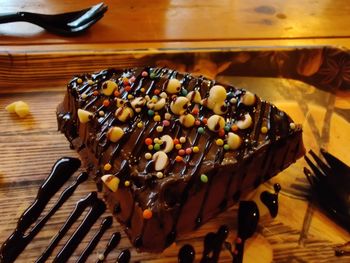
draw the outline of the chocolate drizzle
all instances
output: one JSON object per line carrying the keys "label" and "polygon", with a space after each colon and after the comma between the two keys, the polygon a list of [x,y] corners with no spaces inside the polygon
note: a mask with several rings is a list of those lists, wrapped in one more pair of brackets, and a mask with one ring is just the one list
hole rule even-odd
{"label": "chocolate drizzle", "polygon": [[195,256],[195,251],[192,245],[187,244],[183,246],[182,246],[180,250],[179,249],[178,258],[178,263],[190,263],[194,262]]}
{"label": "chocolate drizzle", "polygon": [[19,219],[15,230],[3,244],[0,251],[0,256],[1,262],[7,263],[8,262],[13,262],[18,256],[38,233],[50,218],[73,193],[78,185],[87,179],[87,174],[82,173],[71,186],[64,190],[56,203],[47,214],[29,230],[29,227],[37,220],[49,201],[53,196],[74,173],[80,166],[80,161],[75,158],[64,157],[58,160],[53,167],[50,174],[40,187],[35,200],[32,204],[22,215]]}
{"label": "chocolate drizzle", "polygon": [[267,191],[262,192],[260,196],[261,201],[266,205],[270,213],[270,214],[273,218],[277,216],[278,212],[278,195],[281,189],[281,188],[280,184],[276,183],[275,185],[274,183],[274,193],[271,193]]}
{"label": "chocolate drizzle", "polygon": [[96,263],[100,263],[104,262],[104,261],[108,255],[113,249],[117,247],[121,239],[121,234],[118,232],[114,232],[116,233],[113,233],[103,253],[102,254],[102,259],[99,258],[96,262]]}
{"label": "chocolate drizzle", "polygon": [[219,229],[216,233],[211,232],[206,235],[204,241],[204,245],[203,256],[200,262],[203,263],[209,263],[218,262],[218,261],[222,246],[224,243],[228,235],[229,230],[227,226],[223,225]]}
{"label": "chocolate drizzle", "polygon": [[122,250],[119,255],[116,262],[119,263],[128,263],[130,262],[131,254],[129,249],[124,249],[126,250]]}

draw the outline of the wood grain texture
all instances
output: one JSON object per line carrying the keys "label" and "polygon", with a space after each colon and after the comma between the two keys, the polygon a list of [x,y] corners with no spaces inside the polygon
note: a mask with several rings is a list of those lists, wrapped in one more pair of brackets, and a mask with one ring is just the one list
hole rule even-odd
{"label": "wood grain texture", "polygon": [[[243,40],[268,39],[272,40],[285,39],[336,38],[349,38],[349,5],[346,0],[336,1],[323,0],[315,1],[310,0],[306,1],[301,0],[291,1],[265,0],[261,1],[251,0],[242,1],[236,0],[214,0],[204,1],[168,0],[164,1],[160,0],[153,1],[141,0],[124,1],[118,0],[106,0],[109,9],[104,18],[100,21],[85,34],[74,38],[58,36],[48,33],[36,26],[25,23],[0,25],[0,44],[5,45],[61,44],[88,43],[92,44],[103,43],[122,43],[192,41]],[[96,4],[95,0],[74,1],[44,0],[35,1],[31,0],[0,0],[2,12],[25,10],[47,13],[57,13],[79,9]]]}
{"label": "wood grain texture", "polygon": [[[38,187],[49,172],[52,165],[60,156],[76,156],[75,152],[70,150],[65,137],[57,132],[55,112],[56,107],[63,97],[65,86],[53,80],[45,87],[37,88],[32,84],[23,89],[7,87],[0,90],[0,143],[1,147],[0,164],[0,217],[0,242],[3,242],[15,227],[17,219],[34,198]],[[308,194],[308,185],[301,170],[305,163],[301,160],[268,183],[262,186],[245,198],[257,201],[262,215],[257,233],[246,245],[245,262],[348,262],[349,258],[335,258],[333,247],[350,239],[350,234],[334,223],[316,207],[309,205],[306,198]],[[330,140],[326,143],[331,151],[346,162],[350,162],[350,157],[346,154],[349,144],[347,137],[350,131],[349,116],[334,112],[329,123],[324,122],[328,99],[335,97],[335,108],[340,109],[350,109],[347,99],[350,92],[343,92],[336,96],[300,82],[282,79],[241,78],[225,76],[221,79],[250,89],[265,98],[278,103],[279,107],[287,111],[296,121],[304,124],[306,148],[318,149],[320,142],[315,139],[314,129],[321,131],[324,124],[332,127]],[[138,253],[132,248],[132,260],[144,262],[177,262],[177,252],[184,243],[191,243],[196,249],[198,261],[201,256],[204,235],[211,231],[216,231],[221,224],[227,224],[231,230],[228,240],[233,241],[235,237],[236,219],[236,208],[234,207],[216,217],[196,231],[182,236],[176,243],[161,254]],[[33,262],[62,224],[77,201],[96,188],[90,179],[78,187],[75,193],[54,216],[16,262]],[[271,219],[266,209],[259,200],[259,194],[266,189],[271,190],[271,184],[276,181],[281,183],[283,189],[280,195],[280,212],[276,219]],[[123,236],[121,244],[109,256],[107,262],[114,262],[120,250],[132,247],[118,223],[114,221],[113,228],[108,230],[97,247],[89,258],[88,262],[94,262],[98,254],[102,251],[113,231],[121,231]],[[16,100],[23,100],[29,103],[32,115],[22,120],[4,111],[4,106]],[[69,261],[73,263],[99,225],[98,221]],[[312,220],[306,232],[302,232],[305,215],[311,213]],[[223,249],[220,258],[220,262],[231,262],[229,253]],[[300,98],[306,91],[310,100],[304,101],[305,107],[300,110]],[[60,243],[59,248],[63,245],[71,232]]]}

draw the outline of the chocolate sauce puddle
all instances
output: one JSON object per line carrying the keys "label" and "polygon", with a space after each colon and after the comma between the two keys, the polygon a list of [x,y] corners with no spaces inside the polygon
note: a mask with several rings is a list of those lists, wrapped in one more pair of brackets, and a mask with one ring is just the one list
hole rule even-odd
{"label": "chocolate sauce puddle", "polygon": [[51,216],[58,210],[67,199],[71,196],[78,185],[87,179],[87,173],[82,173],[71,186],[64,190],[58,200],[45,217],[44,217],[29,230],[28,234],[25,234],[30,226],[36,221],[49,201],[54,195],[75,172],[77,171],[81,164],[80,159],[64,157],[58,160],[53,167],[50,174],[40,187],[35,200],[32,204],[22,215],[19,219],[15,230],[3,244],[0,250],[0,261],[5,263],[14,261],[18,256],[38,233],[46,223]]}
{"label": "chocolate sauce puddle", "polygon": [[271,216],[274,218],[277,216],[278,212],[278,193],[280,192],[281,188],[280,184],[276,183],[275,185],[274,183],[274,193],[271,193],[267,191],[262,192],[260,196],[261,201],[266,205],[269,211]]}
{"label": "chocolate sauce puddle", "polygon": [[97,231],[84,250],[76,262],[77,263],[81,263],[86,262],[86,261],[88,257],[92,252],[100,240],[103,235],[110,226],[112,225],[113,220],[114,219],[110,216],[107,217],[102,220],[99,230]]}

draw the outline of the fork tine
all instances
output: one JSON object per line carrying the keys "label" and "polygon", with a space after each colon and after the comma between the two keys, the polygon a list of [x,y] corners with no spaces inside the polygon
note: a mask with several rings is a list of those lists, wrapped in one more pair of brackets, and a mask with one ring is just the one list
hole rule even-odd
{"label": "fork tine", "polygon": [[106,12],[107,10],[107,6],[102,2],[89,8],[83,15],[72,21],[66,24],[69,26],[72,27],[79,27],[93,20],[98,16]]}
{"label": "fork tine", "polygon": [[318,179],[321,179],[325,177],[326,175],[322,173],[322,171],[316,167],[316,165],[310,160],[308,156],[305,155],[304,158],[308,164],[311,169],[314,173]]}
{"label": "fork tine", "polygon": [[312,175],[311,171],[307,168],[305,166],[303,170],[305,175],[311,186],[313,186],[315,183],[315,177]]}
{"label": "fork tine", "polygon": [[337,158],[325,150],[326,149],[321,148],[321,153],[326,160],[329,165],[336,173],[334,174],[341,173],[349,173],[350,169],[350,167],[348,166]]}
{"label": "fork tine", "polygon": [[329,176],[333,175],[333,173],[329,166],[322,160],[311,150],[309,152],[310,154],[313,158],[321,170],[322,172],[325,176]]}

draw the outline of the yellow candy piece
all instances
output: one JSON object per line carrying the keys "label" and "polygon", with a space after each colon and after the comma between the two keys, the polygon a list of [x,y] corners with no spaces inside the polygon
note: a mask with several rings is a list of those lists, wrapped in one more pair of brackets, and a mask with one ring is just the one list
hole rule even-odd
{"label": "yellow candy piece", "polygon": [[111,174],[107,174],[102,176],[101,179],[104,183],[111,191],[116,192],[118,190],[120,179],[115,176]]}
{"label": "yellow candy piece", "polygon": [[17,101],[12,103],[8,105],[7,105],[5,109],[10,113],[15,113],[20,117],[22,118],[27,116],[30,112],[29,105],[26,103],[22,101]]}
{"label": "yellow candy piece", "polygon": [[81,123],[85,123],[89,122],[91,118],[93,115],[93,113],[82,109],[78,109],[78,117]]}
{"label": "yellow candy piece", "polygon": [[114,142],[118,142],[124,134],[123,128],[122,130],[120,127],[111,127],[108,132],[107,134],[107,138],[111,141]]}

